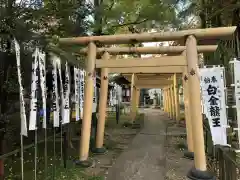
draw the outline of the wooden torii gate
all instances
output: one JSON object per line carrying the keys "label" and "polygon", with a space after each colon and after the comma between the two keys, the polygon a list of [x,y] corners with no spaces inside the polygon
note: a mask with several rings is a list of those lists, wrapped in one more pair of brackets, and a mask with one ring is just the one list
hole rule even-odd
{"label": "wooden torii gate", "polygon": [[[140,92],[139,94],[141,88],[155,88],[162,89],[167,86],[171,86],[173,82],[172,78],[171,80],[171,75],[167,74],[166,75],[160,74],[152,74],[152,76],[149,76],[149,74],[133,74],[131,75],[135,77],[134,78],[129,75],[125,74],[123,74],[124,77],[131,82],[131,89],[132,87],[131,93],[132,91],[131,111],[132,121],[134,121],[136,116],[138,102],[140,94]],[[172,117],[173,119],[173,116]]]}
{"label": "wooden torii gate", "polygon": [[[150,33],[134,34],[111,35],[67,38],[61,38],[59,43],[66,44],[75,44],[88,45],[88,48],[84,51],[87,53],[86,72],[87,72],[85,86],[85,91],[82,129],[81,133],[80,146],[79,160],[77,163],[81,165],[89,165],[88,161],[90,136],[93,92],[93,77],[95,70],[95,65],[102,68],[101,75],[102,85],[100,95],[100,116],[98,126],[97,139],[103,139],[104,133],[104,123],[102,122],[105,117],[105,113],[102,113],[106,106],[107,96],[107,81],[109,72],[122,73],[183,73],[187,80],[189,94],[189,105],[191,109],[190,117],[192,125],[192,132],[194,155],[194,167],[189,171],[188,176],[191,179],[199,180],[206,179],[215,179],[214,176],[207,171],[204,143],[203,129],[200,96],[200,83],[197,74],[198,54],[197,41],[209,39],[217,39],[230,37],[235,31],[237,27],[224,27],[220,28],[195,29],[173,32]],[[125,44],[141,42],[175,41],[185,41],[185,45],[181,54],[186,57],[185,65],[181,65],[170,57],[162,57],[162,59],[169,60],[169,65],[164,62],[159,62],[155,59],[150,60],[151,62],[144,61],[144,66],[130,67],[132,66],[124,67],[121,62],[111,62],[109,51],[105,49],[97,49],[96,45],[97,43],[104,44]],[[104,52],[103,55],[102,62],[96,59],[97,52]],[[103,63],[112,64],[112,67],[105,67]],[[96,145],[102,149],[102,146],[100,140]],[[153,62],[158,63],[158,67],[153,67]],[[132,65],[134,65],[134,60],[131,60]],[[184,58],[182,57],[174,57],[177,58]],[[171,60],[175,61],[176,65]],[[161,66],[165,63],[164,67]],[[176,47],[170,47],[174,49]],[[151,53],[150,51],[145,53]]]}

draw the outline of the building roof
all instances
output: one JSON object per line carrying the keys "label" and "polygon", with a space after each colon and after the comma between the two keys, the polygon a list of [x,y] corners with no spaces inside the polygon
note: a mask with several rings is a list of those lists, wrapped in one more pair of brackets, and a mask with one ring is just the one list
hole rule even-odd
{"label": "building roof", "polygon": [[122,85],[130,85],[131,84],[124,76],[120,75],[116,75],[112,77],[111,80],[111,81],[116,83],[117,84],[121,86]]}

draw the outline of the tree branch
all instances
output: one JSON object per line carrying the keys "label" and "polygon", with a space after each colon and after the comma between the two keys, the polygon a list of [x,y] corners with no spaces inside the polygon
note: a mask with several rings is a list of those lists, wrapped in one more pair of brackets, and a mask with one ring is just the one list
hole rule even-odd
{"label": "tree branch", "polygon": [[115,3],[115,0],[112,0],[110,6],[106,9],[109,11],[112,9]]}
{"label": "tree branch", "polygon": [[224,12],[225,11],[231,11],[231,12],[236,9],[240,8],[240,4],[238,3],[236,4],[230,4],[226,6],[225,6],[222,8],[217,10],[213,13],[212,13],[210,17],[208,17],[208,20],[210,20],[214,17]]}
{"label": "tree branch", "polygon": [[[108,11],[112,10],[113,6],[114,8],[115,0],[112,0],[110,5],[107,9],[107,11]],[[107,17],[105,15],[102,19],[102,20],[106,25],[107,23]]]}
{"label": "tree branch", "polygon": [[123,24],[114,25],[111,27],[121,27],[130,25],[134,25],[141,24],[147,21],[148,21],[148,19],[144,19],[140,21],[135,20],[137,21],[125,23]]}

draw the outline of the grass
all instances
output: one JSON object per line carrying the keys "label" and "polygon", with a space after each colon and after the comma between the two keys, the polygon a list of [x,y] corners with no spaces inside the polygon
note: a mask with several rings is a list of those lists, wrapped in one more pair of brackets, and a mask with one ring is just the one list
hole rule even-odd
{"label": "grass", "polygon": [[[101,180],[101,177],[90,176],[84,173],[84,169],[78,168],[80,167],[75,166],[73,161],[78,158],[78,153],[79,141],[71,141],[76,149],[72,149],[68,148],[67,151],[67,159],[68,159],[66,168],[64,168],[61,153],[61,143],[60,138],[57,138],[55,142],[56,150],[54,154],[54,142],[51,138],[47,143],[47,157],[45,157],[45,144],[43,143],[38,144],[37,149],[37,179],[46,180],[54,179],[61,180],[65,179],[78,180],[82,179],[87,180]],[[5,159],[5,179],[10,180],[21,179],[21,165],[20,154],[18,153],[12,156]],[[34,179],[35,171],[34,172],[35,166],[35,148],[33,147],[24,151],[24,180],[30,180]],[[47,163],[45,167],[45,162]]]}
{"label": "grass", "polygon": [[[78,158],[78,153],[79,141],[72,141],[74,146],[77,149],[72,149],[68,148],[67,156],[68,160],[66,169],[63,166],[63,162],[61,158],[61,142],[59,137],[55,142],[55,146],[56,150],[54,154],[54,142],[51,138],[47,143],[47,157],[45,157],[45,144],[43,143],[38,144],[37,149],[37,179],[45,180],[52,179],[62,180],[66,179],[77,180],[103,180],[104,178],[100,176],[90,176],[85,173],[84,170],[74,165],[73,160]],[[5,179],[10,180],[21,179],[21,166],[20,153],[17,153],[12,156],[7,158],[4,163],[5,165]],[[35,156],[35,148],[33,147],[24,151],[24,180],[30,180],[34,179],[34,175],[35,173],[34,169],[35,161],[34,162]],[[123,123],[130,121],[130,117],[127,113],[126,115],[122,114],[120,117],[119,124],[116,123],[116,113],[110,113],[107,117],[106,124],[106,128],[113,129],[119,129],[123,128]],[[110,150],[116,146],[116,142],[115,142],[110,139],[106,139],[105,144],[106,148]],[[137,122],[143,123],[143,115],[139,114],[136,119]],[[49,137],[53,135],[48,133]],[[90,156],[94,156],[94,155],[90,153]],[[47,164],[44,163],[47,162]]]}
{"label": "grass", "polygon": [[185,120],[185,112],[180,112],[180,118],[181,120]]}
{"label": "grass", "polygon": [[[37,167],[37,179],[47,180],[50,179],[59,179],[57,180],[68,179],[75,180],[82,179],[89,180],[94,178],[100,180],[100,177],[89,177],[88,175],[84,174],[84,170],[79,168],[74,165],[73,161],[77,155],[77,151],[68,149],[68,160],[66,169],[63,166],[63,162],[61,158],[60,147],[60,141],[56,142],[56,148],[57,150],[54,159],[53,141],[49,141],[47,144],[48,148],[47,159],[47,165],[45,170],[45,160],[44,151],[45,147],[44,143],[38,145],[37,150],[38,150]],[[6,175],[5,179],[8,180],[17,179],[21,179],[21,164],[20,160],[19,155],[15,155],[15,157],[9,158],[5,161],[5,171]],[[34,179],[34,173],[35,175],[34,166],[35,163],[34,158],[34,148],[30,148],[30,149],[24,152],[24,180],[30,180]]]}
{"label": "grass", "polygon": [[128,119],[130,119],[125,115],[121,115],[119,119],[119,124],[117,124],[116,119],[116,115],[115,113],[112,113],[108,114],[106,121],[106,127],[109,128],[120,128],[122,123],[126,121]]}

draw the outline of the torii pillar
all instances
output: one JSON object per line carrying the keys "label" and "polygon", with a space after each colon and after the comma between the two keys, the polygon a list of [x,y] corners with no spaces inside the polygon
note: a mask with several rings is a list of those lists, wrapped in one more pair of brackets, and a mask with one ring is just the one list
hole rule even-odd
{"label": "torii pillar", "polygon": [[[186,126],[187,140],[187,151],[183,153],[185,158],[193,160],[194,158],[194,153],[193,142],[192,131],[191,114],[191,108],[189,104],[189,91],[188,74],[187,68],[188,67],[184,68],[184,72],[182,74],[182,82],[183,88],[184,102],[184,106],[185,122]],[[186,56],[186,51],[185,51],[181,54],[184,56]]]}
{"label": "torii pillar", "polygon": [[184,153],[184,157],[193,160],[194,158],[194,152],[193,143],[192,130],[191,113],[191,108],[189,104],[189,87],[188,80],[187,69],[185,69],[185,70],[182,77],[183,87],[184,100],[185,116],[185,120],[187,136],[187,145],[188,151]]}
{"label": "torii pillar", "polygon": [[169,111],[168,110],[169,118],[172,118],[172,106],[171,99],[170,88],[168,85],[167,90],[167,97],[168,105],[168,109]]}
{"label": "torii pillar", "polygon": [[167,105],[166,98],[166,91],[167,90],[163,89],[163,111],[166,112],[167,112],[166,103]]}
{"label": "torii pillar", "polygon": [[131,81],[131,123],[133,123],[135,119],[136,115],[136,100],[137,96],[136,96],[137,94],[137,90],[135,89],[137,89],[135,85],[136,81],[135,83],[136,75],[134,74],[132,74]]}
{"label": "torii pillar", "polygon": [[179,92],[177,80],[177,77],[176,72],[173,77],[173,82],[174,96],[175,112],[175,117],[177,122],[181,121],[180,120],[180,112],[179,97]]}
{"label": "torii pillar", "polygon": [[203,122],[202,116],[200,87],[200,81],[198,75],[196,74],[197,70],[198,60],[197,43],[196,39],[193,35],[189,35],[186,40],[186,57],[188,66],[187,67],[188,74],[189,92],[189,104],[191,108],[191,112],[192,132],[193,136],[194,154],[194,167],[188,172],[187,177],[193,180],[214,180],[215,178],[211,173],[207,171],[206,157],[204,145],[204,141]]}
{"label": "torii pillar", "polygon": [[[94,149],[94,153],[101,154],[105,152],[107,150],[103,147],[104,141],[104,135],[106,116],[107,99],[108,95],[108,68],[102,68],[101,71],[101,84],[100,91],[99,110],[99,117],[97,127],[96,144],[96,148]],[[103,55],[103,60],[109,60],[110,56],[108,52],[105,52]]]}
{"label": "torii pillar", "polygon": [[89,154],[90,141],[91,125],[92,115],[93,97],[94,89],[93,91],[94,83],[95,64],[96,56],[96,47],[95,43],[91,42],[90,42],[88,46],[88,55],[86,61],[86,73],[87,73],[85,81],[84,97],[83,118],[82,123],[82,127],[80,141],[80,145],[79,160],[76,161],[76,164],[81,166],[84,167],[90,167],[92,164],[92,162],[88,160]]}
{"label": "torii pillar", "polygon": [[136,96],[135,100],[136,112],[138,112],[139,105],[140,93],[140,89],[138,88],[136,88]]}
{"label": "torii pillar", "polygon": [[171,114],[172,112],[171,117],[173,120],[175,116],[175,108],[174,97],[173,84],[171,84],[170,87],[170,92],[171,106],[172,111]]}

